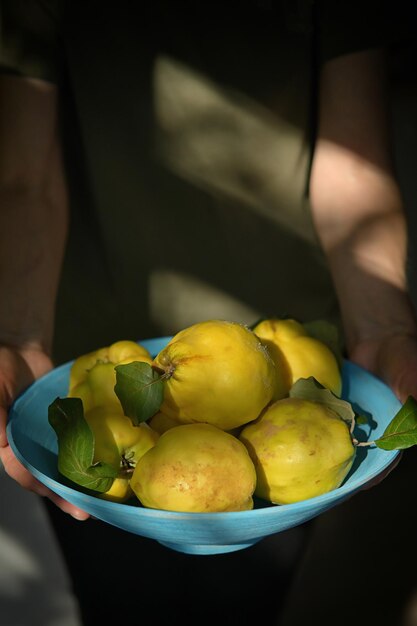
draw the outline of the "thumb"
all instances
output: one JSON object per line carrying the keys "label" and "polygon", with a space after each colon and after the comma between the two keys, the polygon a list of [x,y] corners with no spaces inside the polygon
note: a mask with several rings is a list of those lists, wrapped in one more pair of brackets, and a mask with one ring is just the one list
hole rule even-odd
{"label": "thumb", "polygon": [[403,333],[377,340],[363,342],[354,348],[350,356],[351,360],[366,369],[385,382],[392,390],[403,404],[410,395],[417,398],[417,340],[415,336]]}
{"label": "thumb", "polygon": [[407,336],[402,336],[395,338],[381,350],[378,360],[378,374],[390,387],[398,397],[403,404],[410,395],[417,399],[417,342],[416,338]]}
{"label": "thumb", "polygon": [[31,348],[19,350],[3,345],[0,348],[0,447],[7,446],[6,429],[8,410],[18,395],[26,388],[37,378],[44,374],[51,369],[52,365],[50,358],[39,349]]}

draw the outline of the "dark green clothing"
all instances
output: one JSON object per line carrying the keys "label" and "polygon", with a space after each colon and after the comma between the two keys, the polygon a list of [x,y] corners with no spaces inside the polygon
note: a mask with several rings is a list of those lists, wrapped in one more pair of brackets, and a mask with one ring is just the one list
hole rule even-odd
{"label": "dark green clothing", "polygon": [[[363,3],[360,10],[343,2],[335,22],[333,2],[261,2],[206,3],[203,11],[197,2],[155,2],[143,9],[133,2],[70,2],[3,0],[0,62],[4,70],[54,81],[60,87],[63,137],[71,199],[71,232],[58,301],[55,353],[58,362],[122,338],[138,339],[173,332],[199,319],[219,317],[252,323],[261,315],[287,314],[305,320],[320,318],[337,319],[336,300],[312,224],[308,203],[308,179],[315,127],[317,67],[324,60],[383,41],[373,3]],[[249,550],[216,557],[191,557],[166,550],[154,542],[128,534],[96,521],[80,525],[48,504],[80,600],[86,625],[109,624],[121,619],[131,624],[256,624],[277,619],[299,548],[303,527],[265,540]],[[138,602],[152,611],[148,621],[135,608]]]}
{"label": "dark green clothing", "polygon": [[[68,3],[61,14],[49,12],[54,3],[39,3],[46,23],[27,15],[25,30],[36,29],[26,47],[12,44],[20,35],[6,37],[3,64],[11,66],[15,55],[15,70],[56,81],[62,88],[63,133],[72,199],[72,228],[58,305],[55,349],[59,361],[122,337],[141,338],[174,332],[195,321],[209,317],[229,318],[251,323],[261,316],[286,313],[302,319],[335,316],[336,306],[330,280],[314,234],[306,194],[311,148],[315,46],[309,2],[298,12],[276,5],[234,5],[233,9],[211,4],[203,19],[193,3],[155,3],[137,16],[130,2],[102,3]],[[3,13],[11,20],[19,2]]]}
{"label": "dark green clothing", "polygon": [[[389,35],[375,17],[381,15],[381,3],[364,3],[358,20],[356,10],[343,6],[335,10],[332,2],[238,2],[206,4],[204,14],[195,2],[155,2],[138,12],[132,2],[107,3],[52,0],[2,2],[1,64],[3,69],[56,82],[61,88],[63,138],[71,196],[72,226],[58,302],[54,357],[60,362],[120,338],[138,339],[173,333],[198,320],[218,317],[252,323],[260,317],[286,314],[306,321],[316,318],[338,319],[335,295],[313,227],[307,193],[314,127],[317,64],[334,56],[376,44]],[[367,14],[373,18],[372,27],[366,21]]]}

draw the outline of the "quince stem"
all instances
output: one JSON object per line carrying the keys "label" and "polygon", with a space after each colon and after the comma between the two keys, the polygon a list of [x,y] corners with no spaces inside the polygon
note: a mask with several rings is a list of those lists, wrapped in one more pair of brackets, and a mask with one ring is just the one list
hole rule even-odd
{"label": "quince stem", "polygon": [[376,446],[375,441],[371,441],[359,442],[359,440],[353,436],[354,429],[356,424],[354,416],[351,423],[350,432],[352,436],[352,442],[355,447],[368,447],[374,445]]}
{"label": "quince stem", "polygon": [[[174,373],[176,368],[175,369],[175,365],[171,363],[166,369],[153,365],[152,368],[158,373],[160,377],[159,380],[166,380],[170,378]],[[159,381],[154,381],[157,382]]]}
{"label": "quince stem", "polygon": [[129,465],[122,465],[122,466],[118,474],[118,478],[128,478],[133,474],[134,468],[133,466]]}
{"label": "quince stem", "polygon": [[375,445],[375,441],[372,441],[360,442],[355,438],[352,439],[353,444],[357,447],[365,447]]}

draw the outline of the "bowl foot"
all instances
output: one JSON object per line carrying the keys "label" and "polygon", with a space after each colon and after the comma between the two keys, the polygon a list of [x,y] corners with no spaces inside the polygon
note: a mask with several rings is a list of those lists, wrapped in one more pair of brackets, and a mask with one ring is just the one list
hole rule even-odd
{"label": "bowl foot", "polygon": [[211,555],[227,553],[236,551],[248,548],[255,544],[259,540],[253,540],[249,542],[238,544],[226,544],[222,545],[212,544],[187,544],[168,542],[158,542],[162,545],[173,550],[187,554],[202,555]]}

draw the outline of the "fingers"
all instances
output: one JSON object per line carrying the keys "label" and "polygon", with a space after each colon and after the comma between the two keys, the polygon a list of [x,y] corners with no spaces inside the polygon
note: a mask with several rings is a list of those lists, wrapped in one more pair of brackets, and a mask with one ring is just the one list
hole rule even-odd
{"label": "fingers", "polygon": [[411,394],[417,399],[417,337],[405,334],[397,334],[381,339],[363,341],[352,349],[349,356],[351,360],[381,378],[392,390],[403,404]]}
{"label": "fingers", "polygon": [[44,485],[33,477],[16,458],[8,444],[6,432],[6,427],[8,416],[8,408],[18,392],[22,390],[33,380],[51,369],[52,365],[50,358],[39,350],[27,350],[21,354],[7,347],[0,346],[1,375],[0,388],[0,459],[4,466],[6,473],[22,487],[44,497],[48,498],[64,512],[79,520],[85,520],[89,518],[89,514],[68,502],[50,490]]}
{"label": "fingers", "polygon": [[405,402],[410,394],[417,398],[417,341],[415,337],[403,335],[394,337],[380,350],[378,369],[381,376],[394,391],[401,402]]}
{"label": "fingers", "polygon": [[64,512],[81,521],[87,519],[91,516],[86,512],[65,500],[61,497],[50,490],[40,482],[27,470],[23,466],[17,459],[8,445],[0,449],[0,458],[7,474],[19,484],[20,486],[41,496],[49,498],[54,504]]}
{"label": "fingers", "polygon": [[75,519],[79,521],[85,521],[91,516],[86,512],[65,500],[53,492],[48,489],[46,496],[60,509],[65,513],[69,514]]}

